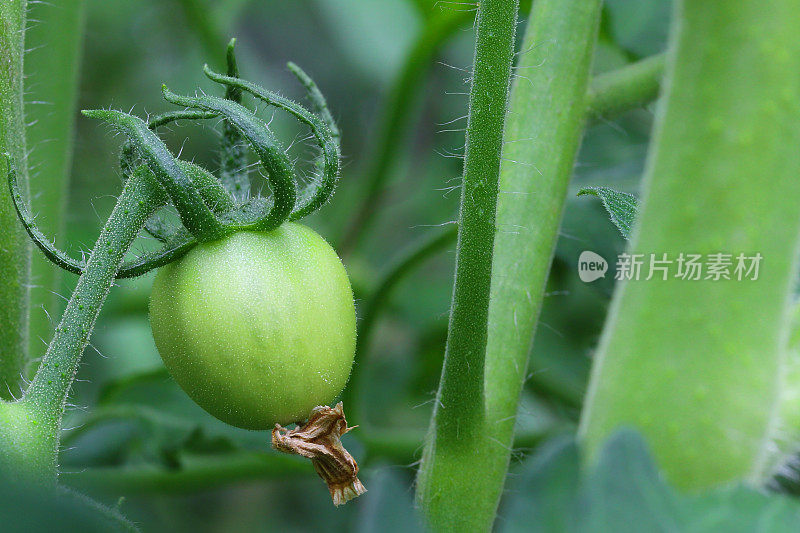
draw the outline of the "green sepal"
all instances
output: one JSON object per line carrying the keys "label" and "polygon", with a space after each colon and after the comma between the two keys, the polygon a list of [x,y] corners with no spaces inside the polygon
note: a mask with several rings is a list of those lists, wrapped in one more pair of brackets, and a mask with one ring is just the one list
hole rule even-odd
{"label": "green sepal", "polygon": [[[8,163],[8,182],[14,206],[18,216],[28,234],[36,245],[53,264],[67,271],[78,275],[82,274],[86,266],[86,261],[76,259],[57,247],[39,230],[27,205],[22,199],[16,177],[16,167],[5,153]],[[116,275],[117,279],[136,277],[179,258],[198,243],[185,229],[180,228],[164,239],[165,245],[159,250],[146,253],[134,260],[125,262],[121,266]],[[142,165],[137,172],[150,172],[146,166]]]}
{"label": "green sepal", "polygon": [[[243,137],[236,127],[224,121],[220,146],[220,167],[219,171],[220,179],[224,187],[239,200],[247,197],[250,189],[247,168],[247,157]],[[239,78],[239,72],[235,54],[235,39],[231,39],[227,48],[227,76],[235,78]],[[233,86],[227,86],[225,93],[225,99],[238,103],[242,102],[242,90]]]}
{"label": "green sepal", "polygon": [[[232,197],[215,176],[201,166],[187,161],[177,160],[178,164],[181,169],[193,183],[208,208],[217,215],[228,212],[235,208],[235,203]],[[146,231],[151,235],[162,242],[167,242],[182,228],[168,222],[156,214],[149,219],[145,226]]]}
{"label": "green sepal", "polygon": [[261,231],[268,231],[276,228],[282,224],[292,212],[297,197],[295,172],[292,164],[277,139],[264,122],[241,105],[226,99],[210,96],[192,97],[178,95],[170,91],[165,85],[161,87],[165,99],[173,104],[219,113],[243,135],[260,159],[268,178],[273,194],[273,204],[267,215],[250,226],[235,229],[249,229]]}
{"label": "green sepal", "polygon": [[321,150],[321,177],[317,177],[301,194],[301,200],[290,215],[289,220],[297,220],[306,216],[326,203],[332,195],[338,180],[340,165],[340,154],[338,140],[338,131],[328,110],[324,98],[312,80],[298,67],[293,65],[289,67],[306,87],[311,101],[320,111],[321,117],[314,114],[299,104],[287,98],[247,81],[222,75],[214,72],[206,65],[204,69],[205,74],[213,81],[242,89],[268,104],[288,112],[310,128]]}
{"label": "green sepal", "polygon": [[225,230],[209,208],[204,203],[193,183],[181,169],[176,160],[164,144],[142,119],[116,110],[82,110],[84,116],[104,120],[126,135],[131,142],[135,150],[147,165],[167,192],[178,212],[184,226],[201,242],[214,240],[221,237]]}
{"label": "green sepal", "polygon": [[[178,110],[157,115],[148,119],[147,123],[148,127],[152,130],[179,120],[198,120],[215,118],[217,114],[192,110]],[[135,161],[136,153],[130,141],[126,141],[121,152],[120,159],[120,166],[124,175],[129,176],[139,166]]]}

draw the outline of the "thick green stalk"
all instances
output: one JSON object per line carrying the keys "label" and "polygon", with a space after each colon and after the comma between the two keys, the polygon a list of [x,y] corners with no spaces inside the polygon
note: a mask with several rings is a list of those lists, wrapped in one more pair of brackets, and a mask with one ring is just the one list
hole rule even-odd
{"label": "thick green stalk", "polygon": [[401,71],[392,88],[383,107],[384,111],[378,130],[377,139],[364,176],[367,183],[362,187],[364,193],[349,225],[337,248],[342,255],[347,255],[356,247],[365,229],[369,227],[371,220],[377,211],[385,193],[386,183],[395,164],[403,154],[400,143],[406,137],[414,116],[412,110],[421,87],[421,82],[435,55],[450,36],[469,19],[469,13],[458,9],[448,9],[427,20],[425,26],[407,55]]}
{"label": "thick green stalk", "polygon": [[[688,281],[671,276],[664,281],[659,274],[649,281],[628,281],[618,285],[596,358],[580,432],[590,455],[595,455],[603,440],[619,425],[631,425],[642,431],[667,477],[679,487],[700,488],[744,478],[761,479],[769,461],[777,418],[784,349],[789,335],[791,290],[795,283],[800,232],[800,60],[800,13],[794,0],[776,0],[767,7],[759,0],[738,0],[734,2],[678,1],[671,39],[665,89],[648,160],[639,226],[633,233],[631,252],[663,255],[732,253],[731,279]],[[737,280],[733,273],[738,253],[763,256],[757,280]]]}
{"label": "thick green stalk", "polygon": [[792,319],[784,363],[783,385],[780,400],[781,404],[780,425],[777,431],[776,443],[781,453],[788,454],[795,454],[800,448],[800,302],[795,301],[792,313]]}
{"label": "thick green stalk", "polygon": [[[34,466],[42,475],[55,474],[58,435],[66,400],[81,358],[102,305],[106,298],[124,257],[148,216],[167,201],[164,192],[146,167],[142,167],[127,182],[115,208],[100,235],[84,271],[68,304],[47,351],[32,382],[19,402],[3,405],[0,413],[0,458],[12,456],[20,446],[13,442],[15,432],[27,426],[37,426],[38,435],[35,447],[40,459]],[[20,426],[9,432],[6,424]],[[25,423],[15,423],[21,419]],[[22,464],[22,469],[30,466]]]}
{"label": "thick green stalk", "polygon": [[[7,399],[20,394],[20,378],[27,360],[31,244],[25,232],[19,223],[7,187],[0,187],[0,257],[0,399]],[[24,30],[26,22],[26,0],[4,0],[0,5],[0,154],[9,153],[18,168],[20,188],[27,195],[28,187],[25,136],[23,113],[23,66]],[[6,171],[3,164],[0,168],[3,177]]]}
{"label": "thick green stalk", "polygon": [[[84,0],[75,0],[56,4],[44,2],[31,4],[29,16],[34,21],[26,33],[26,47],[30,49],[25,58],[26,81],[26,121],[31,124],[27,131],[27,144],[32,149],[27,162],[31,171],[32,209],[36,214],[38,226],[46,235],[62,236],[64,227],[64,215],[72,156],[73,133],[76,108],[79,64],[84,16]],[[32,258],[32,278],[30,330],[30,349],[33,354],[43,347],[42,339],[47,340],[53,334],[49,317],[42,309],[50,310],[50,316],[56,316],[61,307],[60,300],[56,295],[60,281],[60,271],[37,252]]]}
{"label": "thick green stalk", "polygon": [[507,112],[518,5],[517,0],[485,0],[478,7],[476,45],[467,125],[464,174],[461,192],[455,278],[445,359],[430,430],[419,471],[417,497],[433,530],[457,529],[471,531],[488,530],[494,518],[495,503],[486,504],[481,457],[485,447],[484,368],[498,185],[505,118]]}
{"label": "thick green stalk", "polygon": [[630,64],[616,70],[599,75],[592,80],[589,89],[587,109],[590,118],[597,119],[607,119],[626,111],[643,106],[656,98],[659,92],[665,64],[665,55],[659,54]]}
{"label": "thick green stalk", "polygon": [[482,450],[486,466],[486,498],[497,506],[508,465],[519,396],[526,377],[527,359],[537,324],[576,154],[583,134],[588,85],[601,8],[601,0],[538,0],[533,5],[518,67],[521,76],[514,84],[506,133],[497,212],[497,233],[495,238],[486,366],[487,437]]}

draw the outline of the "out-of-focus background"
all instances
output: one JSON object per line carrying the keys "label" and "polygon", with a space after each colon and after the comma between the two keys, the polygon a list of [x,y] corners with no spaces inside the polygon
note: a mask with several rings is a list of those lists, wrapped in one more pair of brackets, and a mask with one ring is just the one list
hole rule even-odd
{"label": "out-of-focus background", "polygon": [[[306,221],[339,249],[361,303],[394,256],[455,218],[474,32],[470,12],[430,58],[408,62],[429,19],[446,10],[472,10],[471,4],[401,0],[210,1],[198,12],[195,2],[172,0],[125,2],[87,0],[85,41],[80,74],[79,108],[112,107],[145,115],[173,108],[160,97],[162,82],[178,93],[220,92],[201,72],[204,62],[223,70],[226,41],[235,36],[241,76],[299,100],[304,93],[284,65],[295,61],[313,77],[325,95],[342,131],[343,170],[340,185],[332,202]],[[452,283],[453,247],[431,259],[397,287],[370,340],[355,360],[362,373],[359,418],[348,421],[362,425],[344,440],[360,463],[367,494],[337,510],[310,465],[269,451],[269,433],[238,430],[220,423],[191,402],[165,372],[150,335],[146,306],[153,275],[119,283],[109,298],[80,369],[66,426],[62,459],[63,480],[113,506],[125,495],[119,509],[147,531],[408,531],[417,528],[413,507],[413,477],[440,372]],[[525,456],[546,437],[569,429],[577,421],[590,361],[613,286],[611,278],[584,285],[575,272],[578,254],[585,248],[613,258],[625,244],[597,201],[570,195],[540,326],[537,332],[518,423],[523,445],[513,457],[507,499],[524,497],[512,485],[525,467]],[[56,236],[58,244],[76,254],[91,248],[122,186],[118,162],[121,139],[98,122],[78,117],[66,231]],[[654,113],[649,107],[588,127],[571,187],[606,185],[636,193]],[[668,0],[607,0],[594,70],[602,72],[664,50],[671,6]],[[387,190],[376,214],[354,232],[352,225],[382,145],[381,127],[408,98],[408,127],[389,137]],[[163,131],[173,150],[215,171],[218,131],[210,121],[205,127],[186,123]],[[301,161],[308,159],[303,130],[278,111],[271,126]],[[409,70],[418,72],[421,80],[391,99],[398,79]],[[65,273],[60,294],[68,297],[77,278]],[[253,173],[254,191],[263,188],[263,178]],[[31,184],[35,212],[37,184],[35,168]],[[28,84],[49,73],[29,72]],[[61,309],[47,309],[55,321]],[[48,54],[47,47],[29,53]],[[518,83],[528,82],[520,71]]]}

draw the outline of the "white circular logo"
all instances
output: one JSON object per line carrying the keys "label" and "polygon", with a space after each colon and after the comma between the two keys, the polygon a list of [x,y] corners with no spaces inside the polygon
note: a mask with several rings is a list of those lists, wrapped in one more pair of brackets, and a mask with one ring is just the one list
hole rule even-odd
{"label": "white circular logo", "polygon": [[592,282],[600,278],[604,277],[608,269],[608,263],[603,257],[591,251],[584,251],[579,255],[578,266],[578,272],[580,279],[584,282]]}

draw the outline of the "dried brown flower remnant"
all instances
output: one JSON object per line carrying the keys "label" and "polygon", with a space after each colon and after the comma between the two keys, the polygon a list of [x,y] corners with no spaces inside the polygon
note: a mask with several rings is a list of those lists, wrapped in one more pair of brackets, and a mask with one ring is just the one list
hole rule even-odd
{"label": "dried brown flower remnant", "polygon": [[364,493],[366,489],[358,478],[358,465],[351,455],[341,444],[340,437],[357,426],[348,427],[343,411],[343,405],[340,401],[335,407],[319,406],[313,409],[307,422],[303,425],[289,430],[277,424],[272,432],[272,445],[275,449],[286,453],[297,454],[310,459],[317,473],[327,483],[334,505],[339,506]]}

